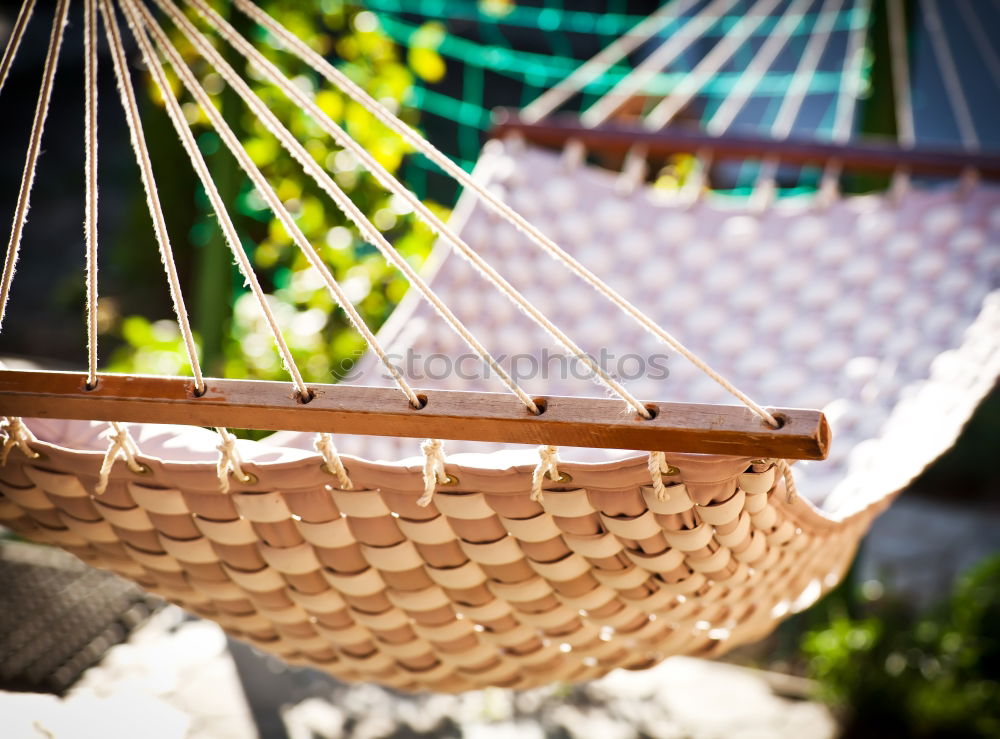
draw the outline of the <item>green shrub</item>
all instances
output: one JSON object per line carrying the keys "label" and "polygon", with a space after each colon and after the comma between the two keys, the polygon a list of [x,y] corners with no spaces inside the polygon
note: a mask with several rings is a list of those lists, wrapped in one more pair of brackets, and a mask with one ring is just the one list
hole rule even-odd
{"label": "green shrub", "polygon": [[820,683],[821,696],[842,714],[846,736],[1000,737],[1000,554],[986,560],[959,580],[951,597],[922,616],[898,602],[880,602],[866,618],[834,617],[827,627],[807,633],[802,648],[808,658],[810,675]]}

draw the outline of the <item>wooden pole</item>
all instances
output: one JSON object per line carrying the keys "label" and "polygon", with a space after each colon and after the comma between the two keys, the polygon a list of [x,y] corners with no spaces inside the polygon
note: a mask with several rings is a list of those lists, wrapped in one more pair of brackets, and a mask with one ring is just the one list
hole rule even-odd
{"label": "wooden pole", "polygon": [[289,383],[206,378],[207,392],[196,398],[190,378],[100,374],[96,389],[87,391],[84,373],[0,370],[0,415],[212,426],[405,437],[719,454],[794,459],[824,459],[828,453],[831,432],[821,411],[779,408],[771,411],[784,425],[774,430],[745,407],[658,402],[647,405],[656,415],[647,421],[625,411],[623,402],[611,399],[550,396],[535,399],[545,410],[535,417],[511,394],[426,390],[424,407],[415,410],[396,389],[339,385],[310,385],[314,398],[303,404]]}
{"label": "wooden pole", "polygon": [[873,172],[891,172],[903,166],[912,172],[941,175],[956,175],[973,168],[986,178],[1000,178],[1000,154],[972,153],[951,149],[907,149],[888,143],[862,142],[845,145],[793,139],[773,139],[754,135],[732,134],[716,137],[692,129],[674,128],[652,131],[629,123],[611,122],[593,128],[583,127],[575,116],[562,116],[528,124],[507,111],[498,111],[492,134],[495,138],[517,133],[528,142],[559,149],[569,140],[578,140],[590,151],[623,156],[635,146],[642,147],[650,156],[666,156],[679,153],[713,152],[713,159],[753,159],[774,156],[783,163],[821,165],[832,160],[841,162],[845,169]]}

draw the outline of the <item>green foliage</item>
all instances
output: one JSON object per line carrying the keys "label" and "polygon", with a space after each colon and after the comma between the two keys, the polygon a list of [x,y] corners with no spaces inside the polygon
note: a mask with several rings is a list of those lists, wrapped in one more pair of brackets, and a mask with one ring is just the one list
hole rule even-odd
{"label": "green foliage", "polygon": [[[289,237],[190,98],[175,85],[213,173],[296,360],[307,381],[333,382],[345,365],[364,350],[363,342],[334,302],[321,279]],[[172,29],[173,39],[251,155],[371,327],[378,328],[407,290],[406,280],[369,245],[330,200],[247,109],[209,65]],[[206,374],[279,380],[288,378],[256,301],[248,292],[218,231],[217,220],[201,188],[192,189],[186,208],[197,207],[187,243],[175,244],[180,260],[191,262],[184,286],[188,301],[195,331],[210,345],[202,346]],[[383,103],[398,110],[414,79],[372,13],[332,0],[268,0],[259,4]],[[419,264],[430,250],[434,234],[414,218],[406,204],[388,195],[350,154],[341,149],[276,88],[261,80],[241,57],[225,49],[226,58],[409,262]],[[316,93],[319,106],[393,173],[409,153],[408,146],[347,97],[334,90],[263,31],[220,3],[217,8],[299,85]],[[190,371],[172,315],[132,315],[113,323],[110,330],[122,342],[106,366],[111,371],[170,373]],[[154,101],[145,117],[164,116],[153,82],[147,82]],[[176,173],[167,168],[157,172],[158,179],[169,181]],[[150,268],[151,279],[160,279],[161,271]],[[167,213],[167,219],[184,217],[184,212]],[[191,13],[190,20],[202,26],[199,16]],[[220,273],[218,252],[225,249]],[[402,110],[403,117],[413,119],[412,111]]]}
{"label": "green foliage", "polygon": [[883,603],[867,618],[834,617],[827,627],[806,634],[802,649],[808,657],[810,673],[821,684],[821,696],[844,714],[846,736],[1000,737],[1000,554],[985,561],[959,581],[952,596],[929,613],[919,617],[899,603]]}

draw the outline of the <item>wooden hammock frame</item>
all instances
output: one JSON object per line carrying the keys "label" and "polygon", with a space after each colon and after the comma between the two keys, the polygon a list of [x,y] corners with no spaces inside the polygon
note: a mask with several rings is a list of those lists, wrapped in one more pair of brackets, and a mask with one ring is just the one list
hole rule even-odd
{"label": "wooden hammock frame", "polygon": [[[772,428],[742,406],[649,402],[654,419],[623,414],[621,401],[604,398],[541,396],[534,399],[543,412],[533,416],[512,394],[435,390],[419,391],[424,407],[412,408],[396,389],[311,383],[312,398],[305,402],[286,383],[206,378],[208,390],[198,397],[190,378],[102,374],[95,389],[86,388],[86,373],[0,370],[0,415],[154,423],[178,423],[266,430],[285,430],[419,438],[461,439],[475,441],[721,454],[816,460],[824,459],[829,451],[830,429],[822,411],[784,408],[773,409],[782,427]],[[652,132],[618,121],[590,129],[562,116],[540,123],[527,123],[508,111],[498,111],[493,136],[517,135],[540,146],[559,147],[575,139],[594,152],[623,155],[638,144],[651,155],[709,152],[719,158],[777,157],[783,162],[801,164],[835,163],[856,170],[887,172],[902,168],[915,173],[955,175],[972,169],[986,177],[1000,177],[1000,156],[951,150],[909,149],[882,143],[841,145],[747,136],[715,137],[675,128]]]}
{"label": "wooden hammock frame", "polygon": [[[535,397],[537,416],[512,394],[431,390],[419,393],[420,408],[406,401],[395,389],[321,384],[291,390],[287,383],[206,378],[206,390],[196,394],[190,378],[102,374],[92,388],[85,373],[0,370],[0,415],[156,423],[176,423],[256,429],[311,431],[387,436],[702,453],[797,459],[825,459],[831,432],[820,410],[772,409],[779,428],[773,428],[742,406],[654,402],[645,405],[653,417],[643,419],[634,412],[623,413],[620,401],[604,398]],[[656,131],[626,122],[614,121],[586,127],[577,119],[550,115],[540,122],[528,122],[509,111],[497,111],[493,136],[517,135],[534,144],[557,148],[576,140],[590,151],[620,156],[636,150],[652,157],[679,153],[708,154],[717,159],[768,158],[788,164],[816,164],[878,172],[902,171],[950,176],[971,171],[987,177],[1000,177],[1000,156],[967,151],[916,149],[881,143],[821,143],[735,134],[714,136],[670,126]]]}

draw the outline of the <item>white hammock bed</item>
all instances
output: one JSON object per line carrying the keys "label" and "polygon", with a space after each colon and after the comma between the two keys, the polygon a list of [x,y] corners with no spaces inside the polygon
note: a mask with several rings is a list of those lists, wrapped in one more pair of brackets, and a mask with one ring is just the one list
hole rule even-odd
{"label": "white hammock bed", "polygon": [[[349,420],[326,433],[282,430],[257,443],[192,426],[116,421],[130,417],[120,388],[155,386],[156,381],[96,374],[96,341],[89,374],[65,382],[36,373],[0,372],[0,414],[7,416],[0,482],[0,523],[27,537],[63,547],[93,565],[117,572],[289,662],[319,667],[342,679],[378,682],[405,690],[459,691],[493,685],[518,688],[597,677],[617,667],[644,668],[674,654],[714,656],[769,633],[782,618],[809,605],[841,579],[872,520],[910,480],[953,443],[969,415],[1000,374],[1000,189],[983,184],[899,188],[888,194],[783,199],[762,207],[709,194],[692,202],[582,161],[573,145],[560,155],[513,138],[488,144],[451,222],[452,230],[549,321],[596,356],[603,346],[647,358],[663,350],[663,342],[564,263],[542,259],[538,237],[500,218],[486,191],[521,213],[630,304],[685,339],[687,350],[715,370],[710,377],[668,348],[668,378],[645,375],[627,383],[632,415],[649,406],[630,398],[659,398],[659,423],[673,401],[719,409],[736,385],[750,407],[730,417],[765,428],[751,397],[779,398],[786,407],[823,408],[835,435],[827,460],[794,464],[770,452],[781,430],[760,443],[762,451],[721,454],[561,447],[477,441],[426,441],[420,457],[411,438],[353,434]],[[542,362],[571,353],[511,299],[511,290],[483,291],[480,271],[453,252],[456,240],[445,235],[421,274],[431,292],[484,347]],[[456,356],[466,335],[451,331],[425,292],[413,288],[371,345],[389,353]],[[546,416],[545,398],[594,395],[592,374],[510,380]],[[174,62],[152,15],[138,2],[119,0],[155,80],[154,43]],[[449,391],[496,389],[494,375],[419,379],[427,410]],[[362,360],[359,384],[392,386],[375,352]],[[113,417],[98,421],[60,420],[55,402],[73,419],[93,404],[83,383]],[[2,82],[32,8],[28,2],[0,69]],[[99,1],[112,49],[121,49],[110,1]],[[312,58],[321,73],[370,106],[371,100]],[[247,0],[233,5],[261,23],[275,24]],[[229,27],[198,0],[189,0],[219,31]],[[98,0],[87,0],[87,34],[96,33]],[[311,385],[301,416],[327,401]],[[204,379],[202,398],[209,403],[220,381]],[[188,34],[169,0],[154,0]],[[20,226],[6,256],[12,276]],[[55,27],[60,30],[68,2],[59,0]],[[61,32],[53,32],[52,72]]]}

